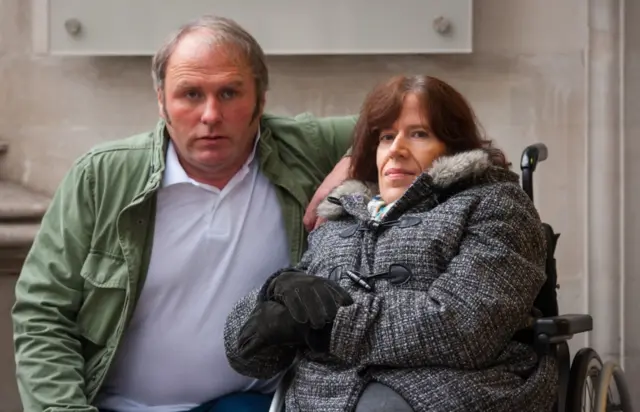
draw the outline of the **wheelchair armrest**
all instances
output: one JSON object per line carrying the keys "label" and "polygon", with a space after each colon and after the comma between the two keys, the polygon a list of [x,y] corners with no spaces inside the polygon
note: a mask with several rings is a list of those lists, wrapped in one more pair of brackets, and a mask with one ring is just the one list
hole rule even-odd
{"label": "wheelchair armrest", "polygon": [[543,345],[554,344],[568,341],[576,334],[587,332],[592,330],[593,326],[593,321],[591,315],[581,314],[570,314],[558,316],[540,318],[535,321],[533,328],[534,332],[534,343]]}

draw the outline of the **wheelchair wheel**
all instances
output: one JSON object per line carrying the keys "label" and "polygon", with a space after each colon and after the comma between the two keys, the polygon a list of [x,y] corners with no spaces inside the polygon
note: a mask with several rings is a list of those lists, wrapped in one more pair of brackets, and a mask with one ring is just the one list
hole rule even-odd
{"label": "wheelchair wheel", "polygon": [[631,399],[628,387],[622,370],[619,365],[610,361],[605,363],[600,375],[596,392],[595,404],[597,412],[610,412],[615,411],[628,412],[632,412]]}
{"label": "wheelchair wheel", "polygon": [[603,364],[599,356],[596,351],[590,348],[582,348],[576,354],[571,366],[569,380],[567,389],[566,412],[601,412],[595,408],[596,404],[596,390],[601,372],[603,368]]}

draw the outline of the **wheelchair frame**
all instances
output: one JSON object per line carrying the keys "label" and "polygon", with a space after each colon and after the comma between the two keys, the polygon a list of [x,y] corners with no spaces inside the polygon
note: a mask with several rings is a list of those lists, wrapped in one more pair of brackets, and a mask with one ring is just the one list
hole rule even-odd
{"label": "wheelchair frame", "polygon": [[[593,371],[598,373],[598,390],[594,401],[595,411],[602,412],[610,410],[608,402],[610,384],[614,380],[622,403],[621,409],[612,409],[627,412],[632,412],[630,396],[622,369],[614,362],[607,362],[604,367],[596,351],[590,348],[583,348],[577,352],[572,363],[568,342],[574,335],[591,331],[593,327],[593,318],[587,314],[571,314],[559,315],[557,296],[556,291],[559,287],[557,280],[556,261],[554,255],[559,234],[555,233],[550,225],[543,223],[547,242],[546,282],[533,305],[542,310],[543,317],[537,319],[532,328],[530,337],[537,352],[541,354],[549,354],[557,358],[559,373],[559,386],[554,412],[582,412],[584,406],[585,384]],[[545,144],[538,143],[526,147],[522,153],[520,165],[522,173],[522,187],[533,203],[533,174],[539,162],[547,160],[548,150]],[[294,376],[292,367],[285,374],[274,396],[269,412],[283,412],[286,392]]]}

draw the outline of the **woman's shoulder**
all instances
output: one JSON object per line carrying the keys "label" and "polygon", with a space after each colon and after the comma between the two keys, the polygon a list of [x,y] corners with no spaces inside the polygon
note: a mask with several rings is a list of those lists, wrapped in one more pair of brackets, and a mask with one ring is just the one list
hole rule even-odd
{"label": "woman's shoulder", "polygon": [[470,187],[461,193],[472,195],[476,198],[478,208],[491,208],[515,210],[519,209],[524,210],[529,210],[537,212],[532,201],[517,181],[509,180],[499,180],[495,181],[490,181]]}

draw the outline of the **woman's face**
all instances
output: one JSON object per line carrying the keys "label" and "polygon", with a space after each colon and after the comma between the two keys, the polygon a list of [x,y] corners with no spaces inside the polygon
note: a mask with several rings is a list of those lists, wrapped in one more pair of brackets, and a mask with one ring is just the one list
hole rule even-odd
{"label": "woman's face", "polygon": [[400,116],[391,127],[380,131],[376,161],[378,172],[378,179],[380,194],[385,203],[390,203],[401,197],[406,190],[421,173],[432,165],[433,161],[446,152],[446,146],[431,131],[422,107],[415,94],[408,94],[405,98]]}

